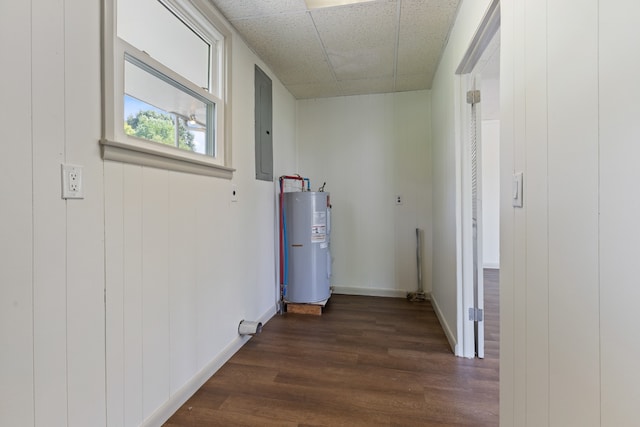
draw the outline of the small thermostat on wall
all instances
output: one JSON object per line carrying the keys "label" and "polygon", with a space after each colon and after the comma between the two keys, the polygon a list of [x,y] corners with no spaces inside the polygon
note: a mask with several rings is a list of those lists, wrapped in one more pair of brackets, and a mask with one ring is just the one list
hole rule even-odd
{"label": "small thermostat on wall", "polygon": [[231,194],[231,201],[233,202],[237,202],[238,200],[238,194],[237,187],[234,183],[234,185],[232,185]]}

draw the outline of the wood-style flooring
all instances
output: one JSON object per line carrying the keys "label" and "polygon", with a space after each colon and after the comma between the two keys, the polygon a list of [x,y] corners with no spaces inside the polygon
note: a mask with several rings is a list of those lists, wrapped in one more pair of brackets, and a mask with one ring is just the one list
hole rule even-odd
{"label": "wood-style flooring", "polygon": [[498,347],[497,270],[486,270],[485,277],[486,358],[481,360],[458,358],[453,355],[430,302],[410,302],[404,299],[333,295],[321,316],[293,314],[277,315],[265,325],[262,333],[254,337],[213,376],[165,423],[166,427],[185,426],[498,426]]}

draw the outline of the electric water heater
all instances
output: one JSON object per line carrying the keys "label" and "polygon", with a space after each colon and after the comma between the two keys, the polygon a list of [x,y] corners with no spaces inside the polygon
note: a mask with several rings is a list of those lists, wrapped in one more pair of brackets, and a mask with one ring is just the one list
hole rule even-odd
{"label": "electric water heater", "polygon": [[330,203],[329,192],[301,192],[285,192],[283,198],[286,251],[286,268],[287,280],[285,300],[289,302],[296,303],[313,303],[323,301],[330,297],[331,258],[330,251]]}

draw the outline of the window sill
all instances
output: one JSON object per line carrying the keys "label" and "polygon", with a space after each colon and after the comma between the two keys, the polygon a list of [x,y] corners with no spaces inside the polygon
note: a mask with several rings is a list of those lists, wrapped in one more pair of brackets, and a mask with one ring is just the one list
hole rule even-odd
{"label": "window sill", "polygon": [[217,164],[213,158],[203,155],[179,150],[150,142],[139,141],[134,144],[118,142],[102,139],[100,143],[102,147],[102,155],[103,159],[181,172],[231,179],[235,169]]}

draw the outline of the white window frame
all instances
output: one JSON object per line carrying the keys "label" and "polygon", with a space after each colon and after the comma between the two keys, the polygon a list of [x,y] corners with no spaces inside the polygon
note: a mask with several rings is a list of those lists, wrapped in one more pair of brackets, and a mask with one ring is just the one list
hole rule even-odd
{"label": "white window frame", "polygon": [[[172,12],[198,32],[207,33],[207,29],[211,29],[214,34],[218,33],[224,38],[217,43],[217,58],[215,63],[223,65],[218,67],[217,80],[209,82],[219,96],[199,87],[149,56],[119,38],[116,31],[116,15],[117,0],[103,0],[102,93],[103,129],[101,143],[103,159],[190,173],[232,179],[234,170],[231,165],[231,78],[229,71],[231,67],[231,45],[232,33],[212,6],[205,0],[161,0]],[[215,130],[216,134],[216,157],[192,152],[130,136],[124,132],[124,75],[125,53],[152,68],[158,72],[213,101],[216,106]]]}

